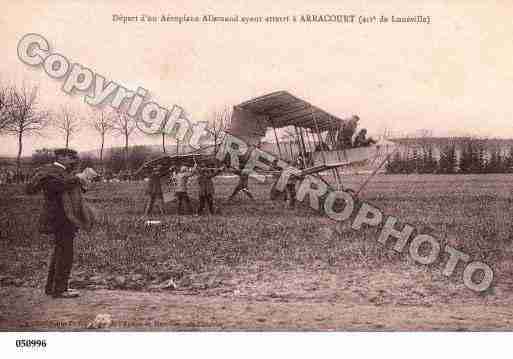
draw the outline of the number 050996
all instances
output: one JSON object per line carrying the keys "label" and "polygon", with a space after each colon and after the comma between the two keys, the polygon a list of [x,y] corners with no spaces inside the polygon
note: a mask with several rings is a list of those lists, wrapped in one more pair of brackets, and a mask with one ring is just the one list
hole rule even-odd
{"label": "number 050996", "polygon": [[45,339],[19,339],[17,340],[16,341],[16,347],[23,348],[23,347],[28,348],[45,348],[47,344]]}

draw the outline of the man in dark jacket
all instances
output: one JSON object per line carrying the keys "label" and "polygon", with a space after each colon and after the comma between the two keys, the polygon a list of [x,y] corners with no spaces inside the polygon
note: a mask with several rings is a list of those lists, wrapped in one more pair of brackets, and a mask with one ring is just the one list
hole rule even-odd
{"label": "man in dark jacket", "polygon": [[367,138],[367,130],[365,129],[361,129],[363,130],[360,130],[356,137],[355,137],[353,145],[355,147],[364,147],[369,146],[376,143],[376,141],[372,138]]}
{"label": "man in dark jacket", "polygon": [[164,172],[160,166],[155,168],[150,176],[146,193],[149,197],[148,203],[147,203],[145,211],[145,215],[150,215],[155,203],[158,202],[159,209],[161,214],[164,215],[164,201],[162,188],[161,181],[161,177],[165,176],[167,172]]}
{"label": "man in dark jacket", "polygon": [[291,175],[286,185],[286,191],[289,208],[292,209],[295,207],[296,199],[296,185],[300,179],[301,178],[294,175]]}
{"label": "man in dark jacket", "polygon": [[357,115],[353,115],[352,118],[345,122],[339,132],[337,138],[337,149],[344,149],[351,148],[353,144],[352,138],[356,131],[357,125],[358,127],[359,118]]}
{"label": "man in dark jacket", "polygon": [[63,200],[63,194],[76,186],[81,186],[80,179],[70,173],[78,161],[77,151],[69,149],[57,149],[55,153],[55,162],[38,168],[34,175],[27,184],[25,189],[27,194],[35,194],[41,191],[44,193],[44,200],[40,218],[40,233],[53,234],[54,238],[54,251],[51,258],[45,290],[46,294],[54,297],[69,298],[77,297],[79,293],[68,288],[68,282],[71,271],[73,259],[73,243],[77,228],[66,215]]}
{"label": "man in dark jacket", "polygon": [[202,214],[205,204],[208,205],[210,213],[214,215],[214,208],[213,199],[215,190],[214,189],[214,185],[212,179],[224,170],[224,167],[217,170],[213,170],[204,168],[200,168],[198,171],[197,179],[199,190],[199,205],[198,214]]}

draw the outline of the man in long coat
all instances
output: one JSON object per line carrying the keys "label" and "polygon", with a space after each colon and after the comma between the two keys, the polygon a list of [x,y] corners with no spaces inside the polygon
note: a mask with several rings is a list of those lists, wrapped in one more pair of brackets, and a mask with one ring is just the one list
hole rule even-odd
{"label": "man in long coat", "polygon": [[54,250],[51,257],[45,291],[46,295],[51,295],[55,298],[70,298],[77,297],[79,293],[68,288],[68,281],[70,276],[73,260],[73,243],[78,227],[67,217],[64,206],[63,199],[65,192],[73,190],[76,186],[82,186],[79,178],[70,173],[78,161],[78,156],[76,151],[69,149],[57,149],[55,153],[55,162],[43,166],[36,170],[35,174],[27,184],[25,189],[27,194],[35,194],[42,191],[44,195],[44,200],[39,222],[39,229],[41,233],[54,235]]}

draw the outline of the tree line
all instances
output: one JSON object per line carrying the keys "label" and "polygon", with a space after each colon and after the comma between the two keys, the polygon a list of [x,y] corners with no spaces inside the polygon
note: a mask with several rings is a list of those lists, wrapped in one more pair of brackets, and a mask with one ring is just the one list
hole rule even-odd
{"label": "tree line", "polygon": [[457,145],[454,143],[443,145],[438,150],[439,154],[435,156],[434,146],[430,144],[426,144],[427,141],[419,140],[419,144],[415,146],[405,146],[404,151],[396,151],[386,165],[386,172],[394,174],[427,173],[452,174],[509,173],[513,172],[513,145],[506,151],[498,146],[488,146],[486,140],[471,138],[466,138]]}

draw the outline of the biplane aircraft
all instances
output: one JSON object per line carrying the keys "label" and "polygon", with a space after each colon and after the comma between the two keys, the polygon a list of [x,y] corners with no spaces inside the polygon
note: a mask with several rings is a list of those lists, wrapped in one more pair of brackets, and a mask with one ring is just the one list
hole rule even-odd
{"label": "biplane aircraft", "polygon": [[[357,116],[347,119],[341,119],[285,91],[279,91],[249,100],[234,106],[229,133],[242,140],[248,145],[258,147],[268,130],[272,130],[275,142],[271,149],[261,148],[294,165],[297,159],[301,157],[301,176],[312,175],[318,177],[331,187],[343,188],[341,170],[348,167],[367,165],[373,169],[369,179],[376,174],[393,152],[393,144],[389,142],[368,143],[362,146],[354,147],[349,137],[349,143],[346,135],[348,131],[354,133],[358,120]],[[293,141],[286,144],[281,141],[278,133],[286,129],[295,134]],[[330,184],[326,178],[331,178],[335,180],[336,184]],[[359,193],[368,182],[367,180],[361,188],[352,192]]]}
{"label": "biplane aircraft", "polygon": [[[388,142],[386,148],[379,143],[372,143],[359,147],[353,147],[344,137],[352,128],[354,133],[358,119],[355,115],[350,119],[341,119],[285,91],[279,91],[255,98],[234,106],[230,125],[226,132],[240,139],[249,146],[248,157],[252,148],[259,148],[292,165],[297,164],[297,159],[301,158],[300,176],[315,175],[333,189],[343,189],[341,170],[347,167],[366,164],[374,169],[361,188],[353,192],[357,195],[383,165],[392,153]],[[158,165],[165,168],[184,166],[220,167],[224,164],[216,158],[211,146],[190,153],[164,156],[145,163],[137,172],[142,174]],[[261,141],[267,134],[268,130],[272,130],[275,141],[268,149]],[[279,133],[286,130],[293,133],[294,140],[287,143],[281,142]],[[240,164],[242,170],[245,164],[243,158]],[[278,167],[269,172],[282,171]]]}

